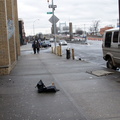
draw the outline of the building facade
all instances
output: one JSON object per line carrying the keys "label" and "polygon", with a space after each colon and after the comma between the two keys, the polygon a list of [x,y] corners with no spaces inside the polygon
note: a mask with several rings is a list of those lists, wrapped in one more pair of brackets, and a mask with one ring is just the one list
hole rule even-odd
{"label": "building facade", "polygon": [[19,55],[20,57],[20,47],[19,32],[18,19],[17,4],[17,0],[0,0],[0,29],[1,27],[0,32],[0,75],[4,75],[9,74],[11,70],[12,70],[16,63],[18,58]]}
{"label": "building facade", "polygon": [[111,26],[105,26],[104,28],[100,28],[100,34],[103,35],[106,30],[114,28]]}
{"label": "building facade", "polygon": [[25,38],[25,34],[24,23],[22,19],[19,19],[19,29],[20,41],[20,45],[24,45],[26,42]]}

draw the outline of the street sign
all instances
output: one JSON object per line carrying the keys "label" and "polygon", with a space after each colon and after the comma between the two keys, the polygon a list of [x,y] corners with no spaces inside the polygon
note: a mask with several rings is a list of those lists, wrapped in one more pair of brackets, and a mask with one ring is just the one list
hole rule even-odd
{"label": "street sign", "polygon": [[57,5],[51,5],[47,6],[50,8],[57,8]]}
{"label": "street sign", "polygon": [[47,12],[47,14],[53,14],[53,12]]}
{"label": "street sign", "polygon": [[55,23],[56,24],[59,20],[55,15],[53,16],[48,20],[53,24]]}

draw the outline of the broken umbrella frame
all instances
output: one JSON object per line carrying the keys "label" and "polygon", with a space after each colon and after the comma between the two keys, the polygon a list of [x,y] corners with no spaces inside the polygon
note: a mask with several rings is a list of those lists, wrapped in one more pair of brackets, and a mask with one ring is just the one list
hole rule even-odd
{"label": "broken umbrella frame", "polygon": [[56,89],[57,88],[53,85],[49,86],[46,87],[41,79],[37,84],[36,86],[38,89],[38,93],[44,93],[51,92],[55,93],[56,92],[60,90]]}

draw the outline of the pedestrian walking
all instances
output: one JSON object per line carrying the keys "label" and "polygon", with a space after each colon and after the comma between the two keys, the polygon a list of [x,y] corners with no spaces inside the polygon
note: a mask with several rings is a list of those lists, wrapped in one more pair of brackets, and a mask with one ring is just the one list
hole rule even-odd
{"label": "pedestrian walking", "polygon": [[40,44],[38,40],[37,41],[36,45],[37,49],[37,53],[39,54],[40,48]]}
{"label": "pedestrian walking", "polygon": [[37,42],[38,41],[34,41],[32,45],[33,50],[34,54],[36,54],[37,46],[36,48],[37,44],[36,46]]}

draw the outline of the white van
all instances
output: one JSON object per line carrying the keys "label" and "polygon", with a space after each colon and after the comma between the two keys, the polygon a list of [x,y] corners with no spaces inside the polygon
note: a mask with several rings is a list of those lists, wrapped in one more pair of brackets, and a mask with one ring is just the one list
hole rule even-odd
{"label": "white van", "polygon": [[107,62],[106,66],[108,67],[106,68],[114,69],[116,70],[118,66],[120,69],[120,41],[119,37],[120,39],[119,32],[119,28],[113,28],[115,29],[110,29],[105,31],[103,38],[102,51],[103,49],[103,56],[104,60],[108,61]]}

